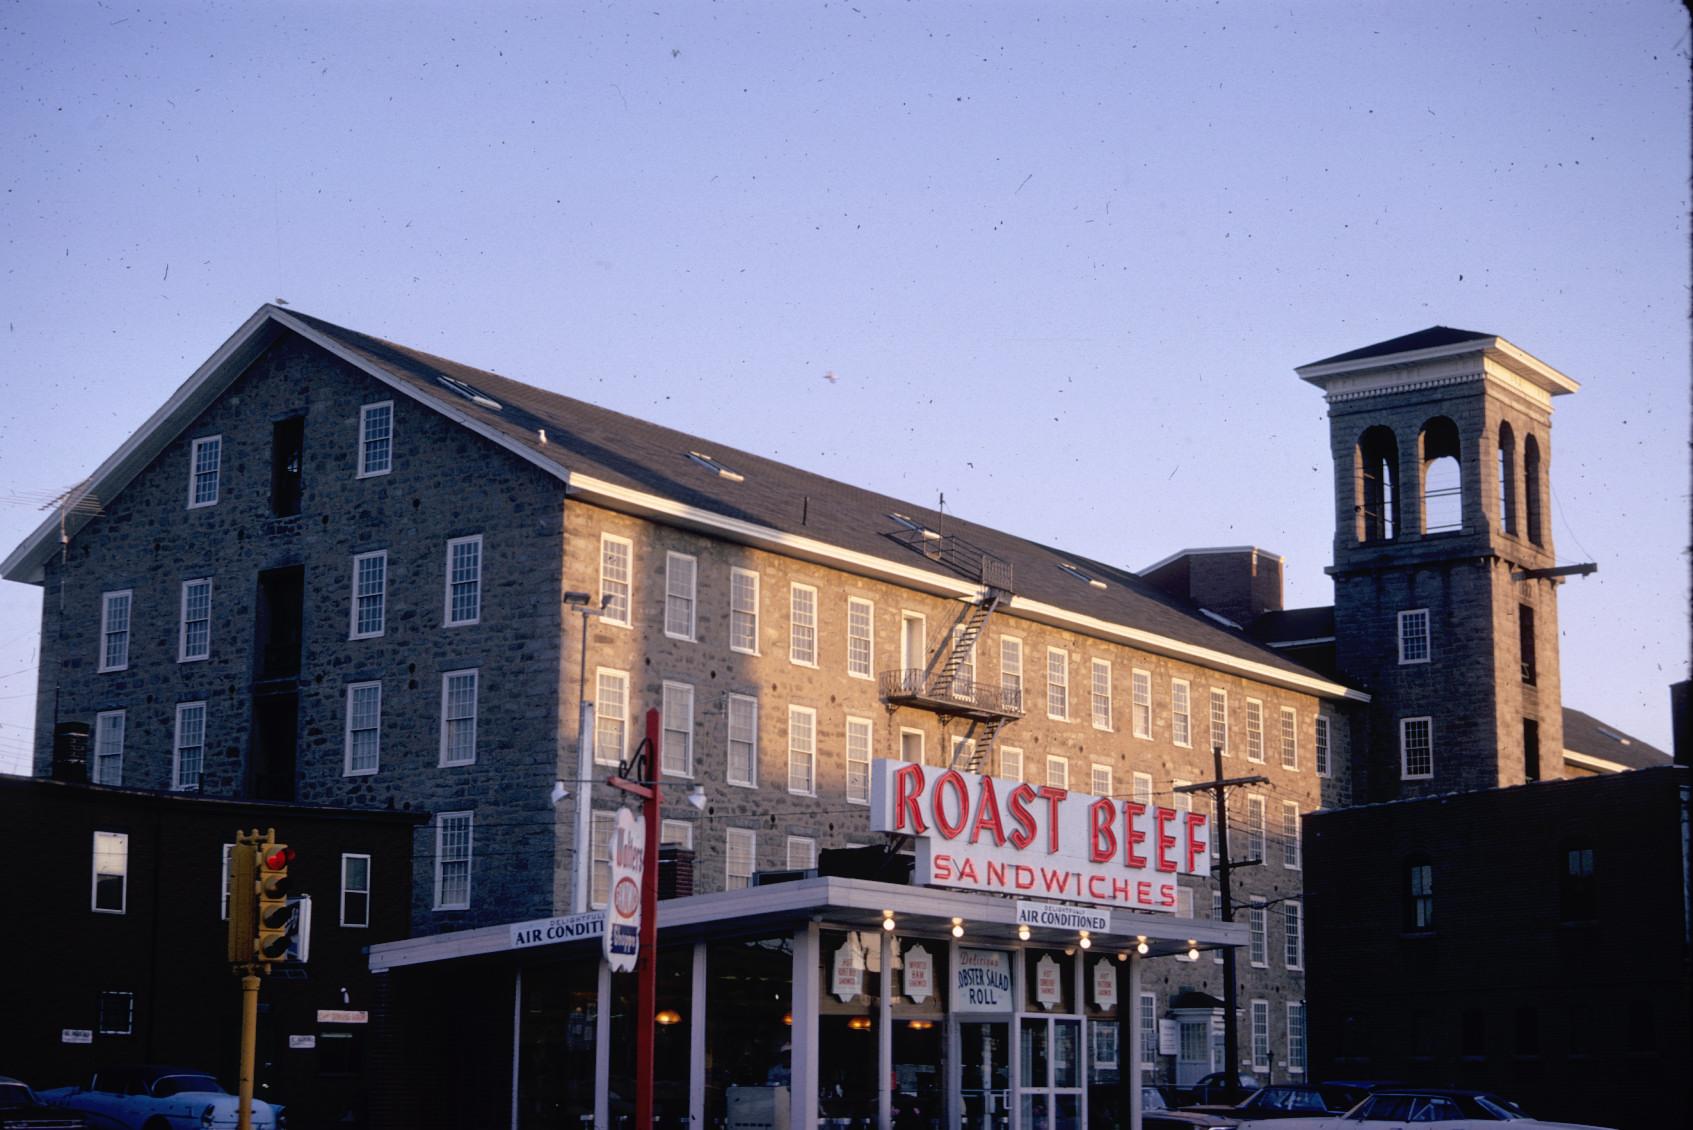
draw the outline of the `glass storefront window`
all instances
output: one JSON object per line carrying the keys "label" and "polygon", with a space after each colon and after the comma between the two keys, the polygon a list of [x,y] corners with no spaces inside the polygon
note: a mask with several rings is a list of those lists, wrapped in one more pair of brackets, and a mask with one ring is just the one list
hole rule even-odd
{"label": "glass storefront window", "polygon": [[1053,1013],[1072,1013],[1076,1011],[1073,982],[1074,956],[1059,950],[1027,949],[1021,955],[1024,962],[1024,1010],[1030,1012]]}
{"label": "glass storefront window", "polygon": [[524,970],[520,1056],[520,1125],[526,1130],[578,1130],[593,1119],[595,1096],[594,1079],[598,968],[597,954],[591,958],[528,967]]}
{"label": "glass storefront window", "polygon": [[777,1110],[786,1110],[790,1101],[792,1001],[792,943],[786,937],[712,943],[708,951],[706,1058],[706,1125],[731,1130],[764,1130],[777,1124]]}

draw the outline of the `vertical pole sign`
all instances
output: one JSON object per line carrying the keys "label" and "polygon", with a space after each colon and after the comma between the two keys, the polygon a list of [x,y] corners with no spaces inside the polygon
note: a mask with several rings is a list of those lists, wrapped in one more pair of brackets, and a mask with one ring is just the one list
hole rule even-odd
{"label": "vertical pole sign", "polygon": [[604,956],[614,972],[628,972],[634,969],[640,952],[645,843],[645,819],[626,807],[617,810],[609,844],[610,876],[603,940]]}

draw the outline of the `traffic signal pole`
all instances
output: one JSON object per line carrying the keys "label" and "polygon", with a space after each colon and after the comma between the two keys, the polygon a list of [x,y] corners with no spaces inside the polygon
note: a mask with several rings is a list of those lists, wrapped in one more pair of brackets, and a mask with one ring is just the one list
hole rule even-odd
{"label": "traffic signal pole", "polygon": [[272,963],[288,960],[289,926],[286,886],[287,866],[295,856],[293,850],[277,841],[274,827],[261,834],[258,830],[238,831],[231,850],[227,937],[227,955],[234,972],[241,974],[242,1000],[242,1025],[239,1063],[238,1130],[251,1130],[256,1056],[256,1032],[261,973],[268,972]]}
{"label": "traffic signal pole", "polygon": [[253,965],[249,965],[242,976],[242,1023],[239,1083],[238,1130],[251,1130],[251,1114],[254,1085],[256,1050],[256,1026],[260,979]]}

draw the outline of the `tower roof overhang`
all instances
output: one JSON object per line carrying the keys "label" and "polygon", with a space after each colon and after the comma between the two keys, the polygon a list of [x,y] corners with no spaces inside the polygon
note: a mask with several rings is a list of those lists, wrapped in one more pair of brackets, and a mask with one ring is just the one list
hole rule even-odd
{"label": "tower roof overhang", "polygon": [[1581,387],[1577,381],[1500,336],[1451,329],[1438,326],[1295,368],[1300,378],[1321,388],[1330,398],[1388,392],[1422,384],[1426,380],[1460,375],[1491,377],[1535,393],[1539,399],[1574,393]]}

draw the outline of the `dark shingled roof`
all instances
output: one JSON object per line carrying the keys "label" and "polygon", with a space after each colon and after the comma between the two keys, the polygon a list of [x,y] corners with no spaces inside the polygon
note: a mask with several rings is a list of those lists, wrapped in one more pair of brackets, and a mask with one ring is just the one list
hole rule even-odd
{"label": "dark shingled roof", "polygon": [[1667,765],[1673,761],[1671,755],[1581,711],[1563,707],[1564,749],[1639,769]]}
{"label": "dark shingled roof", "polygon": [[1253,620],[1247,629],[1252,637],[1267,644],[1287,643],[1320,639],[1333,639],[1335,633],[1334,606],[1268,611]]}
{"label": "dark shingled roof", "polygon": [[1359,360],[1457,344],[1468,341],[1490,339],[1497,335],[1442,326],[1435,326],[1309,363],[1319,365]]}
{"label": "dark shingled roof", "polygon": [[[759,456],[350,330],[289,310],[289,314],[402,383],[508,437],[511,441],[569,471],[729,517],[911,567],[951,575],[893,537],[901,528],[888,514],[898,512],[949,535],[957,535],[1014,566],[1016,595],[1305,678],[1314,674],[1247,637],[1218,625],[1129,571],[1061,551],[903,501],[857,488]],[[708,454],[745,479],[730,481],[689,458],[689,451]],[[443,374],[499,403],[498,409],[484,406],[439,380]],[[1107,584],[1099,589],[1061,569],[1061,562],[1070,562]],[[537,430],[545,428],[547,443],[540,443]]]}

